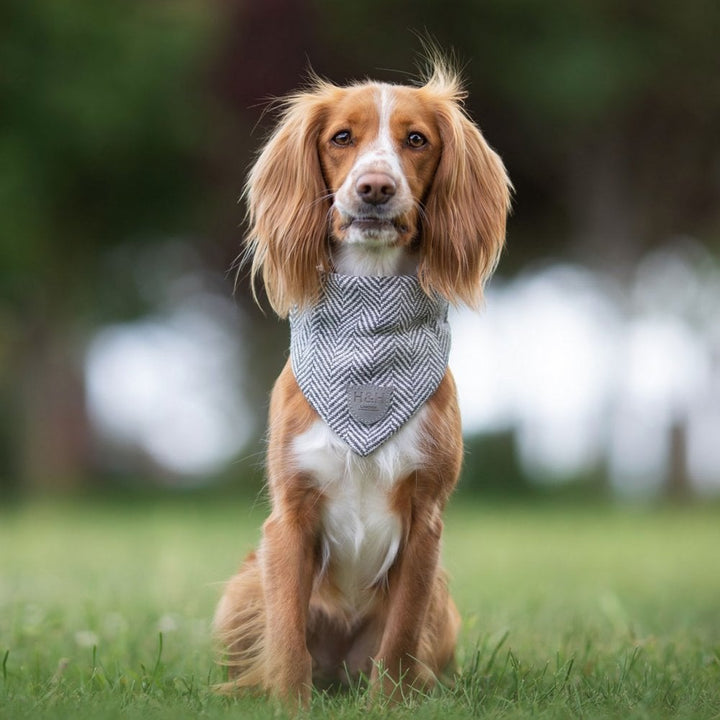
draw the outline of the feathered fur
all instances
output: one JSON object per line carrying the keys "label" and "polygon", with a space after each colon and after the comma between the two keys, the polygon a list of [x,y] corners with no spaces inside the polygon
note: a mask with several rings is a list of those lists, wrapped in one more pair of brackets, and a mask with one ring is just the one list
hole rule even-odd
{"label": "feathered fur", "polygon": [[[216,612],[215,630],[225,649],[229,680],[222,689],[255,688],[281,698],[291,707],[308,705],[311,684],[344,683],[367,676],[374,693],[399,698],[414,688],[431,686],[452,662],[459,621],[439,559],[443,509],[458,479],[462,457],[461,427],[454,382],[449,370],[434,394],[403,428],[367,457],[356,457],[309,406],[287,363],[274,388],[270,404],[267,473],[272,508],[257,552],[251,554],[228,584]],[[293,305],[306,306],[318,300],[323,272],[334,270],[352,274],[417,273],[426,292],[440,294],[453,303],[480,304],[483,286],[502,252],[511,187],[501,160],[463,110],[464,93],[457,73],[436,55],[418,87],[366,82],[340,87],[314,77],[306,89],[284,100],[278,124],[250,172],[245,193],[250,226],[246,250],[252,258],[253,284],[261,277],[274,311],[284,317]]]}

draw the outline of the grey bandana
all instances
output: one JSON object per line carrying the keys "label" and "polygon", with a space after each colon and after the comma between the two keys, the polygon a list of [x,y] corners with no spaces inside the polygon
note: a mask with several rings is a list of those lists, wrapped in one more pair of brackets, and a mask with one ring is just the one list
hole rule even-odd
{"label": "grey bandana", "polygon": [[355,452],[363,456],[368,455],[398,430],[436,390],[446,371],[450,346],[450,333],[447,317],[448,304],[443,298],[426,296],[415,276],[364,277],[328,274],[324,276],[322,296],[317,304],[301,311],[295,309],[290,312],[291,346],[291,365],[297,381],[307,400],[332,430]]}

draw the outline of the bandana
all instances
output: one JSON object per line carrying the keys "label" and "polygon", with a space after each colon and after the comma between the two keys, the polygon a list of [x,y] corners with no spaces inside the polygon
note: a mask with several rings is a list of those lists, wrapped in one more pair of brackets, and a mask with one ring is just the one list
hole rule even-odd
{"label": "bandana", "polygon": [[356,453],[362,456],[370,454],[399,430],[402,426],[436,390],[446,371],[450,346],[450,330],[447,320],[448,302],[438,296],[430,297],[423,291],[417,277],[408,275],[368,277],[326,274],[319,303],[307,309],[293,309],[290,314],[291,343],[290,356],[293,372],[301,390],[310,404],[333,431]]}

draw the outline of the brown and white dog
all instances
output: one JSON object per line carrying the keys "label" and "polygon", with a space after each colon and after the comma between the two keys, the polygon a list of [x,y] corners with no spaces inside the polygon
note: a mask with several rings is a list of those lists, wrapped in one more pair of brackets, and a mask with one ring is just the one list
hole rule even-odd
{"label": "brown and white dog", "polygon": [[[365,458],[356,454],[328,428],[300,391],[289,362],[275,384],[270,403],[267,472],[272,511],[263,528],[261,543],[227,585],[215,615],[215,630],[226,650],[223,661],[229,669],[228,691],[251,686],[264,690],[294,706],[309,703],[312,684],[345,683],[365,674],[374,693],[399,698],[410,688],[429,687],[453,661],[459,618],[439,562],[443,510],[460,472],[463,445],[454,381],[448,370],[435,393],[397,433]],[[323,271],[351,275],[417,274],[424,290],[473,307],[481,303],[483,284],[494,268],[503,245],[511,188],[502,162],[463,110],[464,94],[456,72],[436,58],[421,87],[368,82],[341,87],[316,78],[308,89],[285,99],[282,117],[251,171],[246,190],[251,228],[248,239],[253,277],[261,276],[272,307],[283,318],[293,306],[308,307],[320,296]]]}

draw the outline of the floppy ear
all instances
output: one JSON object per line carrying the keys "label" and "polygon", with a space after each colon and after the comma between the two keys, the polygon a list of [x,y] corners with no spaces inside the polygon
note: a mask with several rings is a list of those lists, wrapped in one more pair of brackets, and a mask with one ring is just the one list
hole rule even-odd
{"label": "floppy ear", "polygon": [[500,157],[489,147],[476,125],[466,116],[459,103],[459,86],[451,88],[453,96],[438,103],[437,116],[443,146],[441,158],[425,206],[426,219],[424,224],[419,275],[425,291],[435,290],[452,302],[462,302],[476,308],[482,300],[484,283],[496,266],[505,238],[506,217],[509,211],[511,185]]}
{"label": "floppy ear", "polygon": [[329,269],[328,228],[329,201],[319,161],[317,144],[325,106],[322,89],[319,83],[314,89],[288,98],[278,126],[265,146],[250,173],[245,190],[250,228],[246,241],[247,254],[252,255],[252,269],[253,293],[258,273],[262,276],[269,301],[279,316],[284,317],[293,305],[304,305],[316,299],[320,288],[319,270]]}

